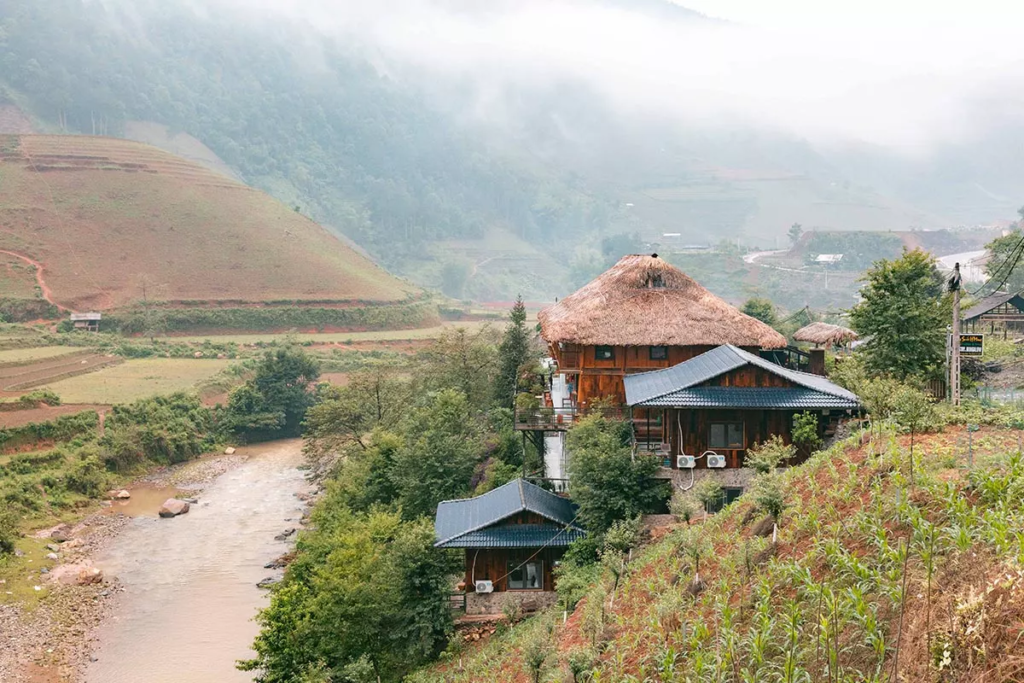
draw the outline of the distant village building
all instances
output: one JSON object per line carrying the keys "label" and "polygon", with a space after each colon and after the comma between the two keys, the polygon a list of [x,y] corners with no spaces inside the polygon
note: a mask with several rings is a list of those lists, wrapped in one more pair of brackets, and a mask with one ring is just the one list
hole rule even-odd
{"label": "distant village building", "polygon": [[522,479],[518,479],[475,498],[445,501],[439,504],[435,520],[436,547],[465,549],[466,615],[501,614],[506,594],[513,593],[522,597],[524,610],[532,611],[549,606],[556,601],[554,569],[571,543],[585,536],[585,531],[576,523],[577,511],[571,502]]}
{"label": "distant village building", "polygon": [[99,332],[101,318],[101,314],[97,312],[91,312],[87,313],[71,313],[70,318],[75,330],[80,331],[95,332]]}

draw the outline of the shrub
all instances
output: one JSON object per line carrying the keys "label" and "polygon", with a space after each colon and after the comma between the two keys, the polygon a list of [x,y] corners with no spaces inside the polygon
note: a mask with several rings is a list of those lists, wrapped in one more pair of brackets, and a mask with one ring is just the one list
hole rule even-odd
{"label": "shrub", "polygon": [[[796,452],[796,447],[792,445],[786,445],[780,435],[774,435],[766,441],[755,445],[746,451],[745,464],[759,474],[767,474],[772,472],[782,463],[792,458]],[[815,420],[815,435],[817,434]]]}
{"label": "shrub", "polygon": [[106,488],[107,477],[104,472],[103,463],[96,456],[91,456],[72,464],[65,478],[65,485],[68,490],[90,497],[99,497]]}
{"label": "shrub", "polygon": [[816,414],[808,412],[805,412],[794,415],[792,441],[796,446],[809,452],[822,444],[822,440],[818,433],[818,418]]}
{"label": "shrub", "polygon": [[754,500],[757,508],[774,518],[776,521],[780,520],[786,506],[785,495],[778,478],[767,475],[759,475],[755,481],[754,486]]}
{"label": "shrub", "polygon": [[673,496],[669,503],[669,507],[670,511],[678,520],[689,524],[698,512],[698,508],[694,501],[692,496],[680,491],[675,491]]}
{"label": "shrub", "polygon": [[701,503],[706,510],[722,499],[724,494],[721,485],[716,477],[710,476],[706,476],[699,481],[692,490],[694,497]]}
{"label": "shrub", "polygon": [[20,534],[18,527],[18,520],[12,509],[0,511],[0,555],[13,553],[15,549],[15,543]]}
{"label": "shrub", "polygon": [[44,389],[35,390],[23,395],[19,398],[19,402],[31,406],[40,403],[50,406],[59,406],[61,402],[60,396],[51,390]]}

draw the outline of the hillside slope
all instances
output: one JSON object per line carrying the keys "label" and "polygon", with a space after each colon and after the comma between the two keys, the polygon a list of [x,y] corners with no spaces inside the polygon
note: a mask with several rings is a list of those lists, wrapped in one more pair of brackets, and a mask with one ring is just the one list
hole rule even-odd
{"label": "hillside slope", "polygon": [[[0,249],[41,263],[46,287],[54,303],[73,310],[115,308],[143,299],[168,302],[276,301],[387,302],[405,299],[415,291],[345,245],[319,225],[267,195],[184,159],[136,142],[93,136],[0,136]],[[18,278],[23,288],[28,274],[21,272]]]}
{"label": "hillside slope", "polygon": [[774,543],[771,526],[749,495],[704,523],[678,527],[659,541],[607,566],[564,625],[561,608],[512,628],[486,645],[450,658],[448,663],[411,678],[418,683],[505,681],[843,681],[1019,681],[1024,673],[1024,534],[1024,514],[1018,504],[1024,487],[1024,469],[1016,430],[989,426],[974,434],[972,456],[968,458],[967,433],[961,425],[917,440],[915,472],[909,457],[910,436],[885,433],[880,438],[854,437],[818,455],[804,465],[779,474],[787,506]]}

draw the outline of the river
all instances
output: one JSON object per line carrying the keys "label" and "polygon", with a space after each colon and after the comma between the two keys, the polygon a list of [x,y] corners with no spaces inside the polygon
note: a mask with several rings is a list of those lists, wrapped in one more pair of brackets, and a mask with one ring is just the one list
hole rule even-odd
{"label": "river", "polygon": [[302,472],[301,441],[291,439],[239,450],[249,458],[206,485],[188,514],[174,519],[159,519],[153,510],[134,518],[131,525],[116,537],[94,561],[108,576],[116,576],[124,588],[110,617],[99,627],[97,645],[85,675],[85,683],[227,683],[252,681],[252,675],[235,670],[235,661],[252,656],[250,646],[259,629],[253,620],[257,610],[267,604],[267,592],[255,586],[261,579],[277,573],[262,566],[288,550],[294,538],[279,542],[274,537],[288,528],[297,527],[304,508],[294,494],[307,489]]}

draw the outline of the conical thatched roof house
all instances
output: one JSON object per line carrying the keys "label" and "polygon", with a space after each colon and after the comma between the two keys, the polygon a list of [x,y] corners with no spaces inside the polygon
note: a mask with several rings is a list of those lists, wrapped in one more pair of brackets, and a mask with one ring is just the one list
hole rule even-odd
{"label": "conical thatched roof house", "polygon": [[793,336],[794,340],[814,344],[818,346],[842,346],[859,339],[859,335],[851,329],[836,325],[822,322],[814,322],[798,330]]}
{"label": "conical thatched roof house", "polygon": [[597,398],[609,398],[620,405],[625,399],[623,378],[626,374],[673,366],[726,343],[755,352],[763,348],[781,348],[787,345],[786,338],[764,323],[742,313],[656,255],[626,255],[614,266],[578,291],[540,313],[541,334],[566,377],[570,399],[583,406]]}
{"label": "conical thatched roof house", "polygon": [[578,291],[540,313],[541,335],[548,343],[625,346],[715,346],[729,343],[739,347],[780,348],[787,346],[785,337],[764,323],[743,313],[706,289],[681,271],[655,255],[626,255],[614,266]]}

